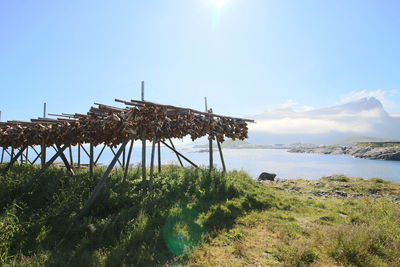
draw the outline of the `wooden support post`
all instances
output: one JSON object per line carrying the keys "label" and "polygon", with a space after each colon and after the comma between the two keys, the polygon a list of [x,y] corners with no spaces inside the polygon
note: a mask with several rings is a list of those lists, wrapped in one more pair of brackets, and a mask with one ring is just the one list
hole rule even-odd
{"label": "wooden support post", "polygon": [[105,172],[99,182],[94,189],[90,198],[86,203],[84,208],[81,213],[81,216],[85,215],[86,213],[90,208],[94,202],[97,196],[105,182],[112,170],[126,145],[129,140],[127,140],[123,142],[123,143],[116,154]]}
{"label": "wooden support post", "polygon": [[[182,168],[183,166],[183,164],[180,158],[179,153],[177,153],[175,152],[176,155],[181,166]],[[169,137],[169,141],[174,151],[176,151],[176,149],[171,139]],[[164,141],[163,144],[165,144]]]}
{"label": "wooden support post", "polygon": [[122,153],[122,168],[126,168],[125,167],[126,161],[125,163],[126,155],[126,150],[124,149]]}
{"label": "wooden support post", "polygon": [[41,154],[40,152],[36,157],[31,163],[31,165],[35,164],[36,161],[40,158]]}
{"label": "wooden support post", "polygon": [[2,164],[4,159],[4,153],[5,151],[4,150],[6,149],[2,148],[1,161],[0,163]]}
{"label": "wooden support post", "polygon": [[94,165],[97,165],[97,163],[104,150],[106,146],[106,145],[105,143],[99,154],[94,163]]}
{"label": "wooden support post", "polygon": [[158,172],[161,173],[161,151],[160,142],[158,142]]}
{"label": "wooden support post", "polygon": [[72,147],[70,144],[69,149],[69,153],[70,161],[70,165],[73,170],[74,167],[73,156],[72,151]]}
{"label": "wooden support post", "polygon": [[93,168],[94,158],[93,160],[94,154],[94,147],[92,143],[90,143],[90,148],[89,163],[89,174],[91,178],[93,175]]}
{"label": "wooden support post", "polygon": [[29,150],[29,146],[27,146],[25,156],[25,162],[26,164],[30,163],[29,158],[28,160],[29,152],[28,154]]}
{"label": "wooden support post", "polygon": [[46,163],[45,164],[34,177],[33,179],[36,179],[41,176],[42,173],[58,158],[65,150],[68,146],[68,144],[66,144],[57,151],[50,160]]}
{"label": "wooden support post", "polygon": [[219,141],[217,139],[217,143],[219,151],[221,161],[223,169],[223,172],[226,172],[226,167],[222,151],[221,145]]}
{"label": "wooden support post", "polygon": [[160,142],[163,143],[166,147],[170,149],[178,155],[187,161],[193,166],[197,168],[199,167],[194,163],[179,152],[175,149],[167,144],[163,141]]}
{"label": "wooden support post", "polygon": [[8,171],[11,167],[18,159],[26,148],[26,146],[22,148],[21,148],[15,156],[11,158],[9,164],[2,170],[0,174],[3,175]]}
{"label": "wooden support post", "polygon": [[23,162],[23,153],[21,153],[20,158],[20,163],[22,166]]}
{"label": "wooden support post", "polygon": [[213,141],[211,137],[210,139],[211,135],[209,138],[210,138],[209,143],[209,169],[212,170],[213,168]]}
{"label": "wooden support post", "polygon": [[123,181],[126,181],[127,176],[130,163],[131,155],[133,147],[134,141],[132,138],[128,152],[127,160],[124,173]]}
{"label": "wooden support post", "polygon": [[81,165],[81,145],[82,144],[78,143],[78,169],[80,169]]}
{"label": "wooden support post", "polygon": [[44,139],[42,140],[41,149],[41,162],[42,168],[45,166],[46,162],[46,147]]}
{"label": "wooden support post", "polygon": [[11,160],[14,156],[14,149],[13,146],[11,149],[10,162]]}
{"label": "wooden support post", "polygon": [[145,182],[146,180],[146,132],[145,130],[142,134],[142,181]]}
{"label": "wooden support post", "polygon": [[90,153],[87,151],[83,145],[81,145],[82,150],[86,153],[86,154],[90,159]]}
{"label": "wooden support post", "polygon": [[156,137],[153,137],[152,144],[151,158],[150,165],[150,190],[154,189],[153,188],[153,184],[154,168],[154,159],[155,149],[156,141]]}
{"label": "wooden support post", "polygon": [[[68,159],[66,157],[62,151],[59,155],[63,162],[68,172],[72,175],[74,175],[74,172],[72,168],[69,163]],[[57,153],[60,149],[61,149],[59,145],[56,145],[56,149],[53,145],[53,147]]]}
{"label": "wooden support post", "polygon": [[[116,153],[112,147],[110,145],[110,149],[114,155],[115,157]],[[117,162],[121,165],[119,166],[122,166],[122,164],[119,158],[117,158]]]}

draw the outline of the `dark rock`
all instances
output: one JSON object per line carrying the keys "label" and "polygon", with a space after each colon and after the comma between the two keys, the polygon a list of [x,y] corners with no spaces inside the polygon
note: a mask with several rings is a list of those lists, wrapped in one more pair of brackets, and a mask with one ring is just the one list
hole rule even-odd
{"label": "dark rock", "polygon": [[263,174],[262,172],[258,178],[259,181],[274,181],[276,176],[276,174],[272,173],[263,172]]}

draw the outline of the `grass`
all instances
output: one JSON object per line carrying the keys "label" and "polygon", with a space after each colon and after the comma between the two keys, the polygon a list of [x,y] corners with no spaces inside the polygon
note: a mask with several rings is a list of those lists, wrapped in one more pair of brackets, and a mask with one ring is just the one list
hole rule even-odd
{"label": "grass", "polygon": [[[163,171],[155,177],[154,190],[149,193],[141,183],[140,168],[131,169],[128,181],[123,181],[121,171],[113,171],[89,213],[84,217],[78,216],[104,169],[96,167],[94,176],[90,178],[84,170],[71,177],[62,169],[55,167],[49,169],[40,179],[32,180],[33,174],[39,169],[35,167],[15,166],[4,176],[0,176],[0,265],[5,266],[196,266],[397,266],[400,261],[400,206],[395,200],[400,197],[400,185],[377,178],[368,180],[341,176],[326,177],[317,181],[291,180],[274,183],[257,183],[245,173],[235,171],[226,173],[173,166],[163,166]],[[347,197],[332,194],[337,191],[345,192]],[[323,195],[315,194],[322,191],[332,193]]]}
{"label": "grass", "polygon": [[233,226],[235,219],[252,210],[264,210],[276,205],[274,196],[264,192],[262,186],[254,182],[243,172],[230,172],[226,174],[199,169],[164,166],[162,173],[155,177],[153,192],[148,192],[142,185],[138,167],[130,172],[128,181],[122,181],[123,172],[114,170],[87,216],[81,218],[79,214],[104,170],[100,168],[96,169],[92,179],[83,171],[72,177],[63,170],[55,167],[50,169],[37,180],[32,180],[33,174],[39,169],[30,167],[16,166],[0,179],[0,265],[49,266],[121,266],[149,266],[164,265],[188,254],[203,240],[204,236],[211,236],[218,232]]}
{"label": "grass", "polygon": [[[390,192],[399,197],[400,185],[378,179],[367,180],[345,177],[337,177],[333,179],[325,178],[318,181],[292,180],[279,183],[269,183],[265,185],[267,191],[276,190],[273,194],[278,201],[286,205],[278,205],[267,210],[252,212],[237,219],[235,226],[202,244],[189,258],[184,264],[195,266],[380,266],[399,266],[400,258],[400,206],[385,194],[380,197],[374,196],[367,196],[360,198],[342,198],[326,196],[318,197],[313,194],[321,185],[328,190],[337,186],[338,182],[347,184],[345,188],[348,192],[368,192],[371,187],[385,185],[385,192]],[[287,190],[289,185],[297,190]]]}

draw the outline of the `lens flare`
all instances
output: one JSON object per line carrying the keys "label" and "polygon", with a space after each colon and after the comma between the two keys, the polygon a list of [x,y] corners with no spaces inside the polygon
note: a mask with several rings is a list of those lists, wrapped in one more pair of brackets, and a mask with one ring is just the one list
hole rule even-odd
{"label": "lens flare", "polygon": [[230,0],[211,0],[212,10],[212,16],[211,29],[214,33],[215,32],[219,23],[220,18],[221,10],[229,1]]}

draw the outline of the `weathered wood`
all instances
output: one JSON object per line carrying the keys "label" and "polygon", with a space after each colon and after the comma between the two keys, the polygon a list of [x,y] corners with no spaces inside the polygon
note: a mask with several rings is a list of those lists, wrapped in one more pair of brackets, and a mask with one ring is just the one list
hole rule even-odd
{"label": "weathered wood", "polygon": [[[180,158],[179,153],[175,152],[176,155],[181,166],[182,168],[183,166],[183,164]],[[169,139],[169,141],[174,151],[176,151],[175,147],[171,139]]]}
{"label": "weathered wood", "polygon": [[80,145],[82,149],[86,154],[90,159],[90,154],[85,148],[82,144]]}
{"label": "weathered wood", "polygon": [[131,155],[133,147],[134,141],[132,138],[130,145],[128,153],[127,160],[125,168],[124,173],[123,181],[125,181],[127,177],[129,167],[130,163]]}
{"label": "weathered wood", "polygon": [[142,134],[142,179],[144,183],[146,180],[146,138],[146,134],[145,130]]}
{"label": "weathered wood", "polygon": [[70,144],[66,144],[57,151],[49,161],[45,163],[45,164],[33,178],[33,180],[34,180],[40,177],[47,168],[62,154],[69,145]]}
{"label": "weathered wood", "polygon": [[46,164],[46,145],[44,139],[42,140],[41,149],[41,163],[42,169]]}
{"label": "weathered wood", "polygon": [[160,142],[156,143],[158,144],[158,172],[161,173],[161,167],[162,169],[161,164],[161,149]]}
{"label": "weathered wood", "polygon": [[94,165],[97,165],[97,163],[101,156],[103,152],[106,147],[105,143],[103,146],[103,147],[100,152],[94,163]]}
{"label": "weathered wood", "polygon": [[9,163],[8,164],[0,173],[2,175],[4,175],[18,159],[23,152],[26,148],[26,146],[22,148],[21,148],[15,156],[11,158]]}
{"label": "weathered wood", "polygon": [[221,145],[219,141],[217,139],[217,143],[219,151],[221,161],[223,169],[223,172],[226,172],[226,167],[223,154],[222,151]]}
{"label": "weathered wood", "polygon": [[81,165],[81,145],[82,144],[78,143],[78,169],[80,169]]}
{"label": "weathered wood", "polygon": [[70,161],[70,165],[73,170],[74,167],[73,157],[72,150],[72,146],[69,146],[69,153]]}
{"label": "weathered wood", "polygon": [[91,178],[93,175],[94,159],[93,160],[94,156],[94,147],[92,143],[90,145],[89,165],[89,174]]}
{"label": "weathered wood", "polygon": [[107,169],[103,175],[99,182],[94,189],[89,199],[86,203],[84,208],[81,213],[81,216],[85,215],[92,205],[105,182],[111,172],[122,152],[129,140],[125,140],[114,157]]}
{"label": "weathered wood", "polygon": [[31,165],[35,164],[36,161],[40,158],[41,154],[40,152],[36,157],[31,163]]}
{"label": "weathered wood", "polygon": [[[110,147],[110,149],[114,155],[115,157],[116,153],[112,147]],[[119,158],[117,158],[117,162],[118,162],[121,167],[122,165],[122,164]]]}
{"label": "weathered wood", "polygon": [[4,158],[4,154],[5,150],[3,147],[1,157],[1,162],[0,162],[2,165]]}
{"label": "weathered wood", "polygon": [[153,188],[153,184],[154,180],[153,182],[154,170],[154,157],[155,151],[156,137],[153,137],[152,144],[151,158],[150,165],[150,190],[154,189]]}
{"label": "weathered wood", "polygon": [[197,168],[198,168],[198,166],[190,160],[175,149],[167,144],[163,141],[160,142],[163,143],[166,147],[170,149],[184,159],[188,162],[193,166]]}
{"label": "weathered wood", "polygon": [[33,149],[36,154],[37,155],[41,154],[36,150],[37,149],[33,146],[30,147]]}
{"label": "weathered wood", "polygon": [[[74,175],[74,172],[68,160],[62,151],[59,156],[62,160],[68,172],[72,175]],[[59,145],[56,145],[56,149],[55,147],[53,147],[57,153],[61,148]]]}

